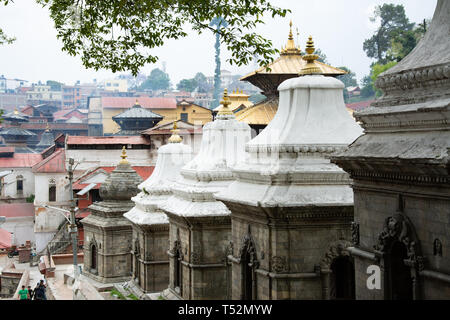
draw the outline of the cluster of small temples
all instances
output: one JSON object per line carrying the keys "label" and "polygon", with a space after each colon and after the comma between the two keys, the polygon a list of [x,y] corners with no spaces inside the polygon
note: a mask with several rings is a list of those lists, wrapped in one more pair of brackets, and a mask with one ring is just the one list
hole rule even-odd
{"label": "cluster of small temples", "polygon": [[[295,45],[291,30],[286,46],[268,72],[264,67],[242,78],[259,87],[267,97],[265,101],[244,110],[237,110],[226,89],[214,119],[203,126],[200,146],[196,152],[180,138],[177,122],[173,124],[171,137],[159,147],[154,172],[145,181],[134,171],[123,152],[123,158],[100,189],[103,201],[90,205],[92,214],[83,220],[85,253],[83,274],[99,282],[127,282],[141,299],[224,299],[247,300],[288,299],[393,299],[450,299],[450,189],[449,185],[450,115],[450,43],[437,40],[450,31],[450,2],[439,0],[433,20],[425,37],[411,54],[378,78],[377,85],[385,94],[368,108],[351,116],[345,106],[342,93],[344,86],[336,77],[345,71],[318,62],[313,38],[309,37],[304,53]],[[268,125],[261,130],[241,120],[252,115],[257,110],[272,110],[273,116]],[[367,285],[371,269],[379,279],[379,286],[374,288]],[[117,118],[121,121],[142,111],[137,105],[129,113]]]}

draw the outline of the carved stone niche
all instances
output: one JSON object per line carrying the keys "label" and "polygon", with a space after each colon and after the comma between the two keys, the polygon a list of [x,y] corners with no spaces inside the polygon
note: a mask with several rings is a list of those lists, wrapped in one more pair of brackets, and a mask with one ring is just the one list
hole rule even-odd
{"label": "carved stone niche", "polygon": [[382,254],[386,254],[393,244],[397,241],[402,243],[406,246],[408,259],[420,272],[424,267],[424,259],[421,255],[420,245],[419,240],[416,234],[413,226],[408,217],[401,213],[398,213],[385,219],[382,232],[379,232],[377,244],[373,246],[375,250]]}
{"label": "carved stone niche", "polygon": [[325,255],[320,264],[320,269],[323,271],[331,270],[331,265],[333,262],[333,260],[339,257],[344,256],[350,256],[350,253],[346,250],[347,248],[352,246],[352,242],[345,240],[339,240],[331,243]]}
{"label": "carved stone niche", "polygon": [[256,250],[256,246],[254,242],[253,238],[251,234],[250,225],[248,225],[248,229],[247,234],[243,237],[240,248],[239,249],[237,260],[240,262],[245,259],[248,253],[251,261],[247,261],[252,264],[255,268],[259,268],[259,263],[257,257]]}
{"label": "carved stone niche", "polygon": [[352,222],[351,226],[352,238],[352,243],[354,246],[358,246],[360,242],[360,235],[359,224],[355,222]]}

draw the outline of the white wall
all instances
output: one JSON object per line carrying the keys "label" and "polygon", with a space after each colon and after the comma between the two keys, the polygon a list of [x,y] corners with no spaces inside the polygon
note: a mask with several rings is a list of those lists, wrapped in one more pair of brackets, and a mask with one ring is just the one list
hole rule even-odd
{"label": "white wall", "polygon": [[33,244],[35,243],[34,226],[34,217],[18,217],[6,218],[6,221],[0,226],[4,229],[12,233],[12,244],[19,246],[26,243],[27,240]]}
{"label": "white wall", "polygon": [[[94,149],[90,150],[66,150],[66,160],[72,157],[76,162],[80,162],[76,169],[77,170],[85,170],[100,166],[117,166],[121,159],[122,150],[101,150]],[[132,166],[154,166],[156,163],[156,152],[148,149],[135,150],[129,149],[127,152],[128,159]]]}
{"label": "white wall", "polygon": [[[41,251],[53,237],[53,236],[57,231],[59,226],[65,219],[61,212],[57,210],[43,207],[43,204],[68,210],[69,208],[70,192],[70,188],[65,188],[68,184],[67,174],[63,173],[36,173],[35,177],[36,191],[36,195],[34,203],[35,207],[35,222],[34,229],[36,241],[36,248],[37,252]],[[49,193],[50,179],[54,179],[56,183],[56,202],[49,202]]]}
{"label": "white wall", "polygon": [[[14,172],[2,178],[3,184],[1,194],[1,198],[25,198],[35,193],[35,185],[34,174],[31,168],[1,168],[0,171],[12,170]],[[23,194],[18,196],[17,192],[17,176],[23,175]]]}

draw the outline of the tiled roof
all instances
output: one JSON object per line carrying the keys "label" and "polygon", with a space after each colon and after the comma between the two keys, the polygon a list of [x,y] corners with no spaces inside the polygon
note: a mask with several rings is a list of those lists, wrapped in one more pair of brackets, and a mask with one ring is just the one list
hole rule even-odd
{"label": "tiled roof", "polygon": [[10,127],[8,128],[2,128],[2,131],[0,131],[0,135],[5,136],[3,135],[16,136],[35,136],[36,134],[32,132],[27,130],[20,127]]}
{"label": "tiled roof", "polygon": [[140,105],[144,108],[155,109],[176,109],[176,98],[148,97],[102,97],[102,108],[119,108],[126,109],[131,107],[136,104],[136,99]]}
{"label": "tiled roof", "polygon": [[15,152],[15,148],[13,147],[0,147],[0,153],[13,153]]}
{"label": "tiled roof", "polygon": [[65,150],[61,148],[61,149],[56,150],[53,154],[34,166],[33,167],[32,171],[36,173],[63,173],[66,171],[65,168]]}
{"label": "tiled roof", "polygon": [[269,101],[265,100],[255,105],[242,110],[236,113],[236,120],[244,122],[250,125],[267,125],[271,122],[277,111],[278,107],[277,102],[269,100]]}
{"label": "tiled roof", "polygon": [[366,101],[362,101],[354,103],[346,104],[346,107],[355,111],[363,109],[368,107],[376,100],[368,100]]}
{"label": "tiled roof", "polygon": [[33,216],[35,215],[35,211],[33,203],[3,203],[5,204],[0,204],[0,216],[5,216],[6,218],[21,217]]}
{"label": "tiled roof", "polygon": [[12,237],[11,233],[4,229],[0,228],[0,249],[6,249],[11,247],[12,243]]}
{"label": "tiled roof", "polygon": [[151,111],[143,108],[139,105],[134,105],[133,107],[117,115],[112,117],[115,121],[115,119],[121,120],[120,119],[162,119],[164,117]]}
{"label": "tiled roof", "polygon": [[[84,181],[90,177],[96,174],[99,170],[103,170],[107,172],[107,173],[111,173],[116,167],[112,166],[102,166],[97,168],[89,171],[85,174],[84,174],[76,180],[73,184],[73,190],[80,190],[89,185],[89,183],[82,183],[82,181]],[[154,166],[132,166],[132,167],[141,177],[144,181],[151,175],[154,169]],[[95,189],[99,189],[101,185],[100,183],[97,183],[96,187],[92,188]]]}
{"label": "tiled roof", "polygon": [[67,136],[67,145],[94,145],[92,144],[101,145],[107,144],[111,145],[114,144],[127,145],[129,144],[134,145],[149,145],[150,141],[141,136],[102,136],[98,137],[92,136]]}
{"label": "tiled roof", "polygon": [[[301,55],[281,55],[280,57],[267,66],[271,69],[269,71],[265,66],[261,67],[255,71],[245,76],[240,79],[242,81],[247,80],[251,77],[261,74],[297,74],[305,67],[307,62],[303,60]],[[333,75],[333,76],[345,74],[345,71],[328,65],[320,62],[316,60],[316,63],[320,69],[320,74],[327,75]]]}
{"label": "tiled roof", "polygon": [[[158,125],[151,128],[145,130],[140,133],[143,135],[153,135],[168,134],[172,134],[171,130],[173,129],[173,121],[168,121],[166,122],[160,122]],[[190,123],[189,123],[179,120],[177,123],[179,131],[178,133],[179,135],[188,134],[194,134],[192,133],[201,134],[202,132],[202,127],[200,126],[197,127]]]}
{"label": "tiled roof", "polygon": [[0,158],[0,168],[26,168],[26,167],[30,168],[42,160],[42,156],[41,154],[25,153],[14,153],[14,156],[10,158]]}

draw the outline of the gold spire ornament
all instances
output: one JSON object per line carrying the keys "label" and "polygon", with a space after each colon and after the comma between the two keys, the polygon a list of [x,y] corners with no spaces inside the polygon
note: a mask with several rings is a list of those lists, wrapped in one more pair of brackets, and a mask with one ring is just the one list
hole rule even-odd
{"label": "gold spire ornament", "polygon": [[229,106],[232,103],[229,98],[227,89],[225,87],[224,92],[224,93],[222,101],[220,101],[221,106],[222,105],[219,110],[218,115],[233,115],[233,113]]}
{"label": "gold spire ornament", "polygon": [[50,132],[50,128],[48,122],[46,126],[45,132]]}
{"label": "gold spire ornament", "polygon": [[[292,30],[292,19],[289,24],[290,28],[288,39],[286,46],[282,47],[281,51],[281,55],[301,55],[301,52],[300,47],[297,47],[296,48],[295,43]],[[297,33],[298,35],[298,30]]]}
{"label": "gold spire ornament", "polygon": [[179,130],[180,131],[177,126],[177,121],[179,120],[175,120],[173,123],[173,129],[171,130],[172,134],[170,138],[168,139],[169,143],[180,143],[182,142],[182,138],[178,135]]}
{"label": "gold spire ornament", "polygon": [[122,151],[121,158],[123,159],[118,163],[121,164],[129,164],[129,161],[127,159],[127,155],[125,146],[123,146]]}
{"label": "gold spire ornament", "polygon": [[319,66],[316,61],[319,57],[317,54],[314,54],[315,49],[313,39],[312,41],[312,36],[309,36],[309,40],[307,42],[306,50],[305,50],[307,54],[306,54],[301,58],[306,61],[307,61],[307,63],[304,68],[300,71],[299,75],[305,75],[320,74],[321,70]]}

